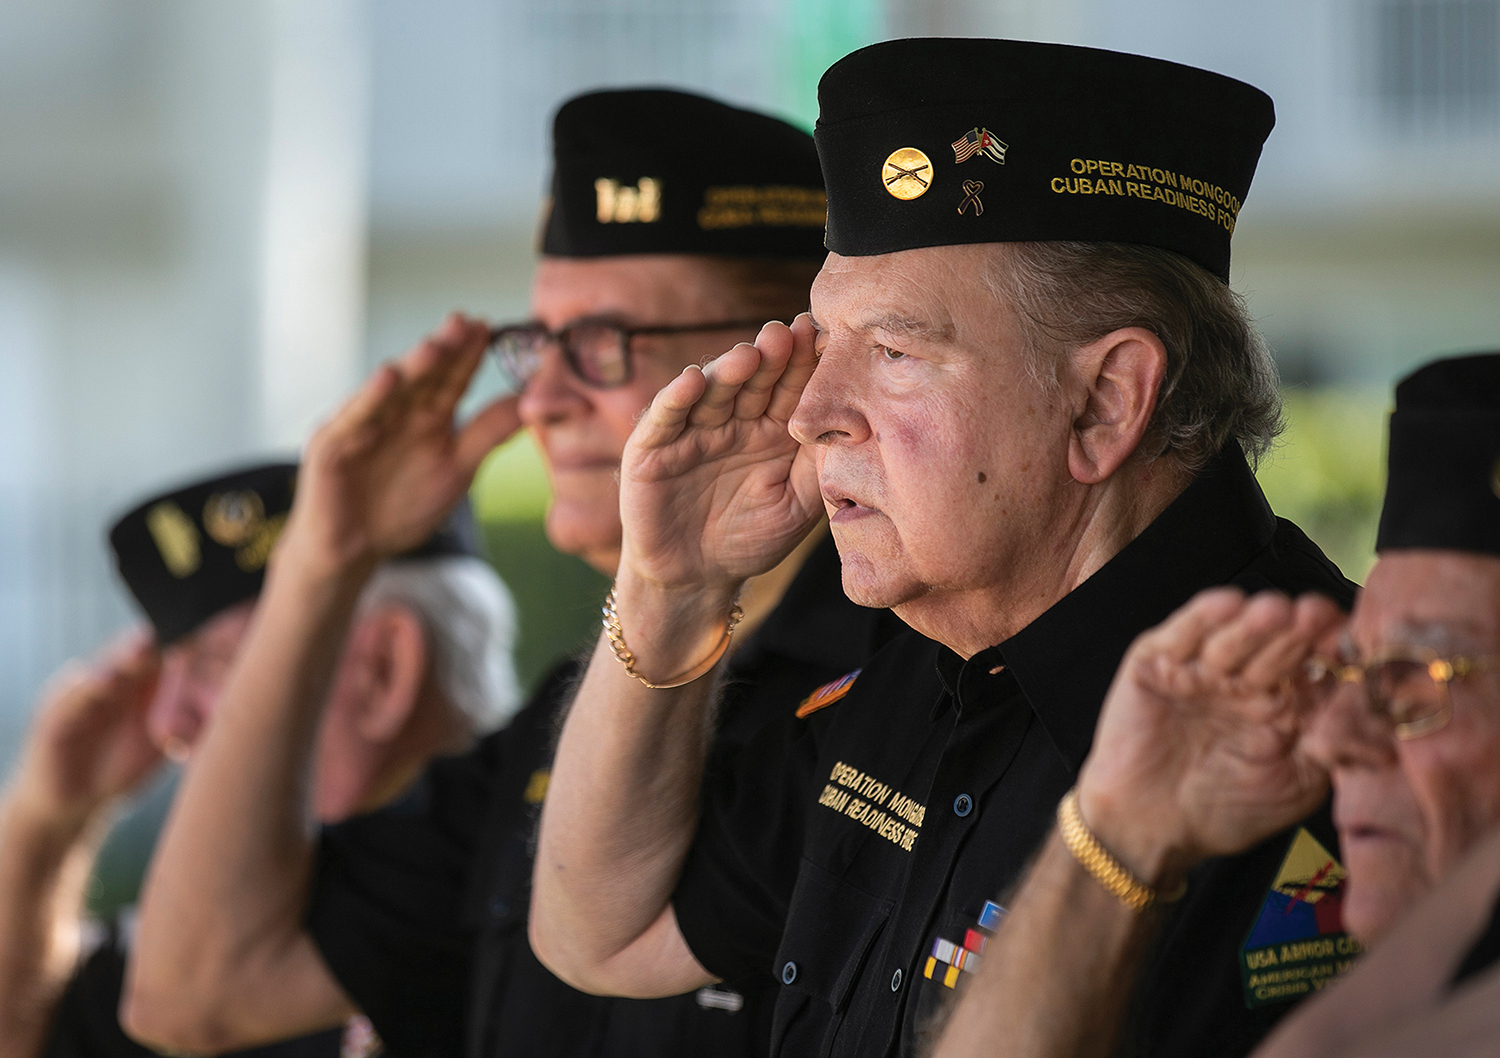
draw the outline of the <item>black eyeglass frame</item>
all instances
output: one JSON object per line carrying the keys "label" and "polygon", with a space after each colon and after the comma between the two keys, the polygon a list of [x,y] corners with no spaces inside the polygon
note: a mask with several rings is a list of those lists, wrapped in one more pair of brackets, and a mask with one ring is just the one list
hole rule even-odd
{"label": "black eyeglass frame", "polygon": [[[1361,683],[1367,707],[1372,715],[1391,723],[1398,739],[1407,741],[1434,733],[1447,725],[1452,717],[1450,684],[1471,674],[1493,668],[1500,655],[1459,656],[1445,657],[1432,650],[1417,648],[1394,648],[1379,653],[1367,660],[1352,663],[1323,656],[1310,657],[1303,668],[1309,681],[1314,686],[1326,678],[1333,680],[1335,687],[1348,683]],[[1397,720],[1396,711],[1380,692],[1377,680],[1371,681],[1370,673],[1393,662],[1411,664],[1423,669],[1437,690],[1438,704],[1435,710],[1409,720]]]}
{"label": "black eyeglass frame", "polygon": [[[502,350],[499,345],[510,334],[523,333],[535,336],[537,349],[549,342],[557,343],[565,362],[575,377],[592,388],[605,390],[623,387],[634,379],[631,341],[638,336],[667,336],[725,330],[762,327],[767,321],[759,318],[676,325],[661,325],[629,327],[610,317],[586,317],[575,321],[554,332],[549,330],[538,320],[502,325],[491,329],[488,346],[505,371],[522,387],[535,372],[535,366],[526,372],[516,363],[517,355]],[[585,372],[576,346],[571,337],[587,327],[613,331],[617,336],[624,370],[620,380],[606,381],[589,377]]]}

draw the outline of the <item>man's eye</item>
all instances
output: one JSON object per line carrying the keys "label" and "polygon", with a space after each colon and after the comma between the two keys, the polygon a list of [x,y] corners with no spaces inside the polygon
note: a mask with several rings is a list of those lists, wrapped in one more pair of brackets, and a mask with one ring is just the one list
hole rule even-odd
{"label": "man's eye", "polygon": [[892,361],[902,359],[906,355],[904,352],[884,346],[878,347],[886,359]]}

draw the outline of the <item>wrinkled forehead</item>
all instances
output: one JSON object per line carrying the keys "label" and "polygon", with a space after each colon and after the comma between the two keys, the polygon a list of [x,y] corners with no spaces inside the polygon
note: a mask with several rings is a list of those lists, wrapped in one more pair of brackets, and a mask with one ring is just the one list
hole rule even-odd
{"label": "wrinkled forehead", "polygon": [[1500,558],[1467,552],[1412,549],[1385,551],[1374,567],[1352,613],[1350,636],[1365,652],[1392,646],[1427,647],[1438,650],[1500,653]]}
{"label": "wrinkled forehead", "polygon": [[643,254],[584,258],[542,256],[532,277],[531,314],[553,328],[590,316],[616,317],[627,323],[662,323],[709,318],[733,300],[738,290],[730,273],[715,259],[698,255]]}
{"label": "wrinkled forehead", "polygon": [[1000,249],[996,243],[921,248],[871,256],[846,256],[830,253],[816,279],[811,294],[811,311],[821,330],[866,330],[881,326],[931,341],[962,341],[966,335],[995,330],[1005,311],[994,280]]}

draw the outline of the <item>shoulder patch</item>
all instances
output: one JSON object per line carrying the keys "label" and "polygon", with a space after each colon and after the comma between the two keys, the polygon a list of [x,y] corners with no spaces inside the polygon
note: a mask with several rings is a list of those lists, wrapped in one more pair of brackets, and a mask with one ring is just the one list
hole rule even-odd
{"label": "shoulder patch", "polygon": [[1246,1006],[1250,1008],[1296,1000],[1319,990],[1348,968],[1363,948],[1344,931],[1341,914],[1347,871],[1306,828],[1299,827],[1239,954]]}
{"label": "shoulder patch", "polygon": [[857,669],[852,672],[819,687],[800,703],[795,714],[797,718],[802,719],[840,700],[849,692],[862,669]]}

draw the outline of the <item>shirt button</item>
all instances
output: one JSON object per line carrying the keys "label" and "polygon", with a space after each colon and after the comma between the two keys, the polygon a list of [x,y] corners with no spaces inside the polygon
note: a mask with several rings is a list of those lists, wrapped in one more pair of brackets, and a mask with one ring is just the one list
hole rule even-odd
{"label": "shirt button", "polygon": [[973,805],[971,797],[966,794],[960,794],[955,799],[953,803],[953,809],[956,815],[960,817],[965,817],[971,812]]}
{"label": "shirt button", "polygon": [[798,972],[798,967],[794,961],[787,961],[784,965],[781,972],[781,977],[783,984],[788,985],[792,984],[796,979]]}
{"label": "shirt button", "polygon": [[893,993],[899,991],[903,980],[903,974],[902,970],[898,968],[893,973],[890,984],[890,988]]}

